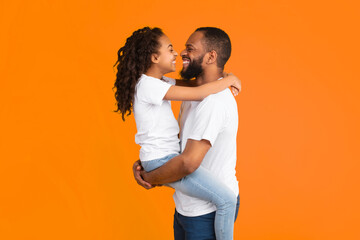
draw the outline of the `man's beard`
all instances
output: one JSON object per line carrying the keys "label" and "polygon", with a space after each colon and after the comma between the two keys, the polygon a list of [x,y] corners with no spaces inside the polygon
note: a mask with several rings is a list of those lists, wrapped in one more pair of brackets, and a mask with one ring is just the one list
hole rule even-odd
{"label": "man's beard", "polygon": [[183,68],[180,73],[181,77],[186,80],[191,80],[189,79],[197,78],[203,71],[201,64],[205,55],[191,61],[185,71]]}

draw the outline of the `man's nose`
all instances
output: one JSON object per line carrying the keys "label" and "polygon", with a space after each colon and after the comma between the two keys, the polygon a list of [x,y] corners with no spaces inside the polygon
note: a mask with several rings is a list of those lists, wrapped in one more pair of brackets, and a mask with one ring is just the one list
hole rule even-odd
{"label": "man's nose", "polygon": [[181,57],[183,57],[187,55],[186,49],[185,49],[181,51],[181,54],[180,52]]}

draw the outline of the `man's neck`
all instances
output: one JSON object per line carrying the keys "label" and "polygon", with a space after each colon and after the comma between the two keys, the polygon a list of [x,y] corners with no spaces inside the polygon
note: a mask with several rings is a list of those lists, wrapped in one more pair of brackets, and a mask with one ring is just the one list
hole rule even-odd
{"label": "man's neck", "polygon": [[204,70],[204,71],[201,75],[197,77],[195,81],[196,81],[196,85],[200,86],[201,85],[218,80],[219,78],[223,77],[223,71],[218,69],[210,69],[208,70]]}

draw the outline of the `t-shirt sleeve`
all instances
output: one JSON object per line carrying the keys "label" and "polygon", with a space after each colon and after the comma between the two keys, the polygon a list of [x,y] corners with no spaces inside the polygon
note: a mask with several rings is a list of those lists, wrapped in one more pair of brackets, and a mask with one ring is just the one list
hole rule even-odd
{"label": "t-shirt sleeve", "polygon": [[214,97],[210,95],[206,98],[196,107],[195,111],[195,115],[194,124],[192,128],[191,134],[189,135],[189,139],[197,140],[199,141],[203,139],[207,140],[213,145],[219,133],[221,133],[225,127],[226,122],[225,119],[226,119],[225,112],[223,106],[215,101]]}
{"label": "t-shirt sleeve", "polygon": [[176,80],[175,79],[164,76],[163,77],[164,81],[172,85],[176,85]]}
{"label": "t-shirt sleeve", "polygon": [[141,82],[137,88],[137,95],[139,99],[140,100],[150,104],[161,105],[164,97],[169,89],[172,85],[166,82],[159,79],[151,78],[146,78],[141,80]]}

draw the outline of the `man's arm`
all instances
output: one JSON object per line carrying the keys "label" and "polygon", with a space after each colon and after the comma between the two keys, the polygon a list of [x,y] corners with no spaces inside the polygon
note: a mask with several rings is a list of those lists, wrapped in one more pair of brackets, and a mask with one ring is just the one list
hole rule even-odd
{"label": "man's arm", "polygon": [[197,85],[195,80],[187,80],[179,79],[175,79],[176,81],[176,86],[192,87],[194,87],[199,86]]}
{"label": "man's arm", "polygon": [[211,146],[210,141],[203,139],[199,141],[197,140],[188,139],[186,146],[182,154],[175,157],[169,161],[159,168],[147,173],[142,170],[141,173],[142,178],[138,179],[134,173],[135,179],[139,182],[144,181],[153,185],[163,184],[173,182],[178,180],[190,174],[196,170],[200,165],[203,159]]}

